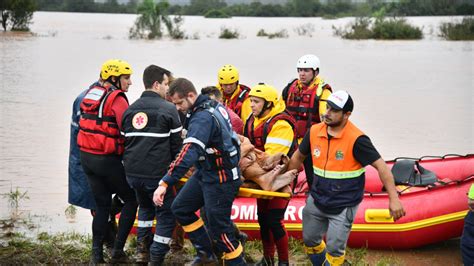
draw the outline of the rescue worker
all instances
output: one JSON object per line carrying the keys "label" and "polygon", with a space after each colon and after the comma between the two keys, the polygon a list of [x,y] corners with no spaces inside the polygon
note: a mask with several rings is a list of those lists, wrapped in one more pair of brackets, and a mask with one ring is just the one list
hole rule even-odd
{"label": "rescue worker", "polygon": [[[232,125],[233,130],[238,134],[243,134],[243,123],[241,118],[231,109],[227,106],[226,105],[226,109],[229,115]],[[201,94],[203,95],[207,95],[210,99],[215,100],[221,103],[223,102],[223,98],[222,91],[217,88],[217,87],[213,86],[209,86],[201,89]]]}
{"label": "rescue worker", "polygon": [[[162,206],[158,207],[153,204],[153,194],[161,177],[165,175],[168,167],[179,151],[182,144],[181,131],[182,127],[178,113],[174,105],[165,100],[169,84],[170,71],[155,65],[150,65],[144,70],[143,79],[145,90],[139,99],[129,106],[123,116],[123,130],[125,134],[125,140],[124,165],[128,183],[135,191],[139,206],[138,217],[137,242],[137,262],[146,262],[150,260],[153,264],[161,265],[170,247],[169,245],[176,222],[170,208],[176,193],[174,188],[168,190]],[[151,231],[155,217],[157,221],[154,236]]]}
{"label": "rescue worker", "polygon": [[[321,117],[326,111],[326,101],[332,90],[330,85],[325,83],[323,79],[319,76],[320,70],[320,61],[318,57],[312,54],[302,55],[297,62],[296,67],[298,74],[298,78],[290,82],[282,91],[282,96],[286,104],[286,109],[289,114],[295,118],[296,122],[296,128],[298,143],[301,143],[302,139],[311,126],[322,121]],[[312,169],[310,156],[304,163],[305,172],[308,182],[308,187],[311,187],[312,179]]]}
{"label": "rescue worker", "polygon": [[464,227],[461,239],[461,250],[463,263],[465,266],[469,266],[474,265],[474,184],[472,184],[468,193],[468,204],[469,210],[464,220]]}
{"label": "rescue worker", "polygon": [[[297,149],[297,141],[294,127],[295,121],[285,110],[285,103],[280,99],[279,94],[273,87],[260,82],[258,86],[253,87],[249,94],[252,113],[246,122],[244,130],[244,134],[256,148],[270,155],[278,153],[282,153],[290,156]],[[288,235],[283,222],[284,216],[289,200],[283,198],[275,197],[272,199],[257,199],[258,215],[258,219],[263,247],[263,259],[256,265],[274,265],[274,261],[275,245],[276,245],[278,256],[278,265],[289,265],[288,244]]]}
{"label": "rescue worker", "polygon": [[135,219],[137,205],[134,192],[127,183],[122,162],[122,158],[124,147],[124,139],[120,132],[122,128],[122,116],[128,106],[128,102],[124,92],[127,92],[131,82],[130,77],[133,71],[127,62],[120,60],[107,60],[101,68],[101,82],[88,90],[80,105],[81,113],[77,142],[81,152],[81,163],[86,174],[97,206],[96,213],[93,219],[92,226],[93,239],[91,256],[93,263],[104,263],[102,245],[106,231],[109,214],[111,207],[111,197],[115,192],[124,203],[120,217],[118,231],[111,257],[112,263],[126,261],[127,257],[123,249],[128,235]]}
{"label": "rescue worker", "polygon": [[[163,197],[168,189],[177,182],[194,165],[197,169],[181,189],[172,205],[172,210],[177,220],[182,226],[197,251],[193,265],[208,264],[214,264],[218,262],[212,251],[212,244],[210,235],[216,243],[217,250],[224,254],[223,258],[227,265],[245,265],[242,252],[243,248],[240,242],[236,240],[230,217],[232,205],[234,199],[242,182],[240,178],[240,170],[238,166],[240,155],[238,138],[232,129],[228,114],[222,104],[211,100],[206,96],[198,95],[194,86],[188,79],[178,78],[170,86],[169,95],[179,111],[187,112],[187,118],[184,127],[188,131],[183,143],[183,147],[167,173],[162,179],[154,195],[154,203],[159,206],[163,205]],[[204,206],[208,221],[209,235],[202,219],[194,213]]]}
{"label": "rescue worker", "polygon": [[[314,180],[303,211],[303,238],[306,252],[313,265],[343,265],[347,241],[359,204],[363,200],[365,179],[365,166],[370,164],[376,169],[389,197],[389,212],[395,221],[405,215],[405,211],[398,197],[393,175],[367,136],[348,120],[353,110],[353,100],[346,91],[337,91],[327,98],[327,111],[324,117],[324,123],[313,125],[304,138],[298,149],[293,155],[290,161],[289,169],[297,169],[308,155],[312,160],[312,164],[314,171]],[[326,244],[322,239],[326,234]]]}
{"label": "rescue worker", "polygon": [[[73,205],[81,207],[90,210],[92,216],[94,216],[96,212],[96,206],[92,192],[80,161],[80,151],[77,142],[77,137],[79,130],[79,121],[81,113],[80,108],[81,103],[88,90],[88,88],[79,94],[73,102],[70,132],[70,145],[68,171],[68,202]],[[104,244],[111,253],[117,232],[117,225],[115,220],[115,216],[121,209],[121,203],[116,194],[112,202],[113,206],[109,216],[108,229],[104,239]],[[99,86],[99,81],[93,83],[90,87]]]}
{"label": "rescue worker", "polygon": [[251,113],[250,104],[248,97],[249,91],[250,93],[250,88],[244,85],[239,83],[239,70],[233,65],[228,64],[220,68],[218,72],[218,82],[217,87],[222,91],[223,97],[223,104],[228,107],[240,116],[241,120],[245,122],[245,121]]}

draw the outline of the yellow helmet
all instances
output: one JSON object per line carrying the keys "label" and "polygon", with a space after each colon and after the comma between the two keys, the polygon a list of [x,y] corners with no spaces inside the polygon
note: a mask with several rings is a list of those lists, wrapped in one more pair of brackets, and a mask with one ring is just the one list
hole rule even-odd
{"label": "yellow helmet", "polygon": [[269,85],[267,85],[263,83],[259,83],[258,85],[254,86],[251,90],[248,96],[252,96],[262,98],[268,102],[272,102],[274,107],[275,106],[276,106],[279,100],[279,94],[275,88]]}
{"label": "yellow helmet", "polygon": [[229,65],[224,65],[218,72],[218,83],[221,84],[231,84],[235,83],[239,81],[239,72],[237,68],[232,65],[228,64]]}
{"label": "yellow helmet", "polygon": [[133,72],[131,66],[125,61],[117,59],[110,59],[112,60],[107,60],[102,66],[100,75],[102,79],[106,80],[111,76],[117,76],[128,74],[132,74]]}

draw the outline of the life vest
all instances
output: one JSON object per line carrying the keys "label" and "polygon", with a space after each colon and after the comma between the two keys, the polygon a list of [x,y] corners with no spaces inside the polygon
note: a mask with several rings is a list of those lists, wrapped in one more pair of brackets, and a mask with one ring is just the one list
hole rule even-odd
{"label": "life vest", "polygon": [[353,154],[354,145],[358,137],[365,134],[349,121],[339,135],[329,138],[327,132],[327,125],[323,123],[313,125],[310,130],[310,142],[314,179],[311,190],[311,194],[315,200],[315,204],[326,209],[355,206],[362,201],[365,182],[365,169],[355,158]]}
{"label": "life vest", "polygon": [[[217,170],[220,174],[220,183],[227,182],[233,180],[228,180],[226,175],[220,173],[227,169],[231,169],[233,173],[238,174],[239,170],[238,166],[240,159],[240,142],[236,133],[232,129],[231,122],[225,107],[217,101],[209,100],[194,108],[193,113],[201,111],[205,111],[209,112],[216,122],[216,124],[219,128],[221,133],[220,143],[219,147],[206,147],[205,152],[205,156],[199,158],[198,168],[202,168],[208,170]],[[188,126],[186,122],[191,119],[187,119],[185,123],[185,129]]]}
{"label": "life vest", "polygon": [[77,141],[78,145],[82,151],[95,154],[123,154],[124,148],[124,137],[122,136],[112,109],[112,104],[119,95],[123,97],[128,101],[124,93],[120,90],[112,86],[106,88],[99,86],[94,86],[88,90],[80,105],[81,115],[79,122],[79,132]]}
{"label": "life vest", "polygon": [[283,91],[283,98],[285,99],[286,109],[290,115],[294,117],[296,121],[296,126],[297,138],[303,138],[306,132],[313,124],[320,123],[319,103],[321,99],[324,89],[332,90],[330,86],[324,83],[321,79],[315,78],[308,87],[300,83],[298,79],[296,79],[289,83]]}
{"label": "life vest", "polygon": [[249,93],[251,89],[245,85],[239,84],[238,87],[239,93],[234,97],[230,99],[225,99],[225,96],[224,99],[225,105],[236,113],[240,118],[241,114],[241,110],[243,102],[248,98]]}
{"label": "life vest", "polygon": [[291,116],[285,111],[275,115],[259,125],[254,129],[254,122],[255,118],[253,115],[248,118],[244,129],[244,136],[247,136],[252,144],[258,149],[265,152],[265,145],[268,134],[272,129],[275,123],[280,120],[284,120],[288,122],[291,126],[295,135],[293,142],[288,153],[288,156],[291,156],[298,147],[297,138],[296,139],[295,119]]}

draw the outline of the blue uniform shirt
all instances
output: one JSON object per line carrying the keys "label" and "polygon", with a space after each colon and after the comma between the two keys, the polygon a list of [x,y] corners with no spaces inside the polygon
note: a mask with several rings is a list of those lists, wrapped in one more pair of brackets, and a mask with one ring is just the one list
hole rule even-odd
{"label": "blue uniform shirt", "polygon": [[[70,132],[69,170],[68,171],[69,179],[68,202],[71,204],[88,209],[94,210],[96,207],[95,201],[89,185],[87,177],[83,170],[80,159],[80,151],[77,142],[77,137],[79,129],[80,109],[80,105],[87,91],[85,89],[75,100],[73,104]],[[90,86],[100,85],[97,82]]]}
{"label": "blue uniform shirt", "polygon": [[204,182],[211,183],[220,183],[229,182],[238,179],[240,175],[240,170],[238,166],[239,156],[239,152],[238,141],[233,146],[236,154],[232,153],[233,157],[228,164],[225,165],[226,157],[216,163],[221,169],[212,166],[217,166],[209,159],[216,154],[224,154],[225,147],[223,134],[227,132],[233,132],[228,114],[224,107],[219,110],[225,122],[222,126],[210,112],[195,108],[210,100],[207,96],[199,95],[190,112],[188,114],[188,120],[184,127],[187,129],[187,135],[183,142],[183,147],[167,174],[163,177],[163,181],[170,185],[175,184],[195,164],[197,169],[194,176]]}

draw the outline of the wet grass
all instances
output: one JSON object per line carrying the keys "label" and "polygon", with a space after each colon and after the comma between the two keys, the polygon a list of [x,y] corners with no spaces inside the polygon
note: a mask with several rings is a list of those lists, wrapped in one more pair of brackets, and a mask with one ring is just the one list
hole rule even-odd
{"label": "wet grass", "polygon": [[7,264],[54,264],[77,263],[85,263],[89,262],[91,239],[92,238],[75,233],[64,233],[53,235],[47,233],[43,232],[37,235],[36,238],[30,238],[20,233],[14,233],[1,239],[6,242],[0,245],[0,262]]}
{"label": "wet grass", "polygon": [[[22,233],[13,233],[7,236],[0,237],[0,261],[4,264],[89,264],[90,256],[91,237],[88,235],[82,235],[74,232],[54,234],[50,234],[45,232],[41,232],[34,237],[28,237]],[[345,265],[400,265],[400,262],[391,256],[380,258],[378,261],[369,263],[367,260],[367,249],[347,249]],[[194,256],[195,252],[189,240],[185,240],[185,245],[183,250],[177,253],[170,253],[165,261],[165,265],[183,265],[191,262]],[[289,243],[289,252],[292,265],[311,265],[304,251],[302,240],[290,238]],[[262,245],[261,241],[247,241],[245,245],[245,258],[247,262],[251,264],[258,262],[262,257]],[[134,263],[133,257],[135,252],[136,244],[136,236],[131,236],[128,241],[127,250],[129,257],[129,262]]]}

